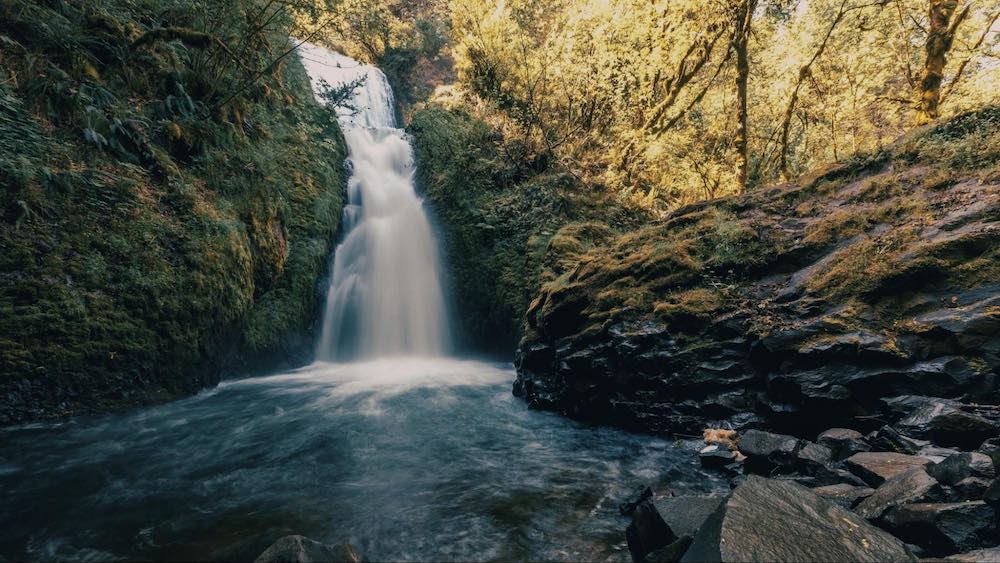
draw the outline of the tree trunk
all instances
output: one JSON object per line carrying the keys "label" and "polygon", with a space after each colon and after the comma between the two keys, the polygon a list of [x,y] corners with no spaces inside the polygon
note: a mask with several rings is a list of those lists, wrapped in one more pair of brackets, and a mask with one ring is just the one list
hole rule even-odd
{"label": "tree trunk", "polygon": [[752,17],[758,0],[741,0],[737,8],[732,46],[736,56],[737,126],[734,141],[737,153],[737,187],[739,194],[747,190],[748,175],[748,109],[747,92],[750,69],[749,65],[748,46],[751,30]]}
{"label": "tree trunk", "polygon": [[958,5],[958,0],[930,0],[929,9],[929,28],[925,47],[926,57],[922,78],[919,84],[917,120],[917,124],[925,124],[939,117],[939,106],[943,76],[947,55],[951,47],[957,27],[968,14],[968,5],[952,22],[952,17]]}

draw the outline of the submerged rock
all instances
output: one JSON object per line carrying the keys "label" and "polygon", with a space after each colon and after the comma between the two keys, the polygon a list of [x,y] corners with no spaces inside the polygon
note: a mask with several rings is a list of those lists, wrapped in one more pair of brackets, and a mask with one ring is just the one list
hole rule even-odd
{"label": "submerged rock", "polygon": [[749,476],[713,514],[698,532],[693,543],[682,560],[691,562],[718,561],[916,561],[914,557],[900,540],[873,526],[857,515],[797,484],[754,476]]}
{"label": "submerged rock", "polygon": [[326,562],[349,563],[360,563],[361,559],[349,544],[327,545],[300,535],[289,535],[281,538],[269,547],[256,559],[254,563],[317,563]]}

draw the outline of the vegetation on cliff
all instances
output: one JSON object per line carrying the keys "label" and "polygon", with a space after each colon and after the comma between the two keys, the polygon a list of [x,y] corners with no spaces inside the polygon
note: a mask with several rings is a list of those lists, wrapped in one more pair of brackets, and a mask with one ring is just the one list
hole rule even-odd
{"label": "vegetation on cliff", "polygon": [[106,0],[83,2],[7,0],[0,4],[0,184],[4,192],[0,218],[0,421],[13,421],[160,400],[196,390],[218,380],[227,369],[261,369],[308,353],[322,275],[340,219],[345,149],[333,114],[315,103],[303,67],[288,53],[290,16],[257,12],[265,4],[252,1],[223,2]]}

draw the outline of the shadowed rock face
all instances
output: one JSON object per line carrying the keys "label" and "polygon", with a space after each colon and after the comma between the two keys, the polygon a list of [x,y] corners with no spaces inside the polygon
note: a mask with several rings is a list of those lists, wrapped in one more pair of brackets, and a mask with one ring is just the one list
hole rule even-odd
{"label": "shadowed rock face", "polygon": [[[946,124],[899,143],[888,152],[858,162],[837,166],[786,185],[682,208],[660,222],[609,240],[600,240],[578,255],[552,257],[541,292],[528,311],[525,335],[515,359],[519,374],[513,390],[531,405],[594,421],[654,432],[696,432],[712,423],[726,422],[739,426],[763,416],[777,429],[800,435],[842,424],[855,427],[903,417],[881,399],[904,395],[925,395],[991,403],[997,401],[997,375],[1000,369],[1000,178],[995,160],[985,159],[966,169],[930,157],[927,147],[945,141],[963,146]],[[926,431],[959,444],[971,427],[979,443],[996,429],[978,413],[949,412]]]}

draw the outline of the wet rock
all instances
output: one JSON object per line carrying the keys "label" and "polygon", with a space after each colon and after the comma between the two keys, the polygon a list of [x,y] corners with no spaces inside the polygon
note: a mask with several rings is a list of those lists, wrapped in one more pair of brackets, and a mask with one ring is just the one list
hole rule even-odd
{"label": "wet rock", "polygon": [[991,457],[993,461],[995,470],[999,476],[1000,474],[1000,438],[992,438],[987,440],[979,447],[978,451]]}
{"label": "wet rock", "polygon": [[841,506],[849,509],[854,507],[859,502],[873,494],[875,490],[869,487],[858,486],[846,483],[837,484],[818,487],[813,488],[812,491],[820,496]]}
{"label": "wet rock", "polygon": [[296,563],[329,562],[360,563],[361,559],[349,544],[327,545],[300,535],[289,535],[281,538],[269,547],[256,559],[254,563]]}
{"label": "wet rock", "polygon": [[646,555],[645,560],[648,563],[675,563],[679,562],[692,543],[693,537],[685,535],[668,545],[653,551]]}
{"label": "wet rock", "polygon": [[884,517],[884,523],[888,530],[903,539],[924,547],[932,555],[941,555],[974,549],[995,544],[995,514],[993,508],[982,501],[972,501],[955,503],[917,503],[895,507],[888,511]]}
{"label": "wet rock", "polygon": [[792,436],[771,433],[758,430],[749,430],[740,435],[739,446],[739,451],[748,458],[743,462],[748,471],[759,473],[767,473],[777,466],[790,466],[795,464],[795,456],[800,446],[800,440]]}
{"label": "wet rock", "polygon": [[949,457],[961,453],[960,450],[953,448],[944,448],[932,445],[920,449],[915,455],[925,458],[936,464],[942,462]]}
{"label": "wet rock", "polygon": [[640,486],[631,492],[619,505],[619,513],[624,516],[629,516],[633,514],[640,503],[653,497],[653,493],[650,487],[646,486]]}
{"label": "wet rock", "polygon": [[964,411],[950,404],[942,402],[936,402],[922,406],[896,424],[896,429],[906,435],[929,439],[940,446],[954,446],[965,449],[975,449],[986,440],[997,436],[1000,430],[995,423],[981,416]]}
{"label": "wet rock", "polygon": [[833,452],[828,447],[811,442],[805,442],[795,454],[797,465],[804,468],[810,472],[822,467],[826,467],[833,459]]}
{"label": "wet rock", "polygon": [[864,439],[861,433],[855,430],[840,428],[834,428],[825,431],[818,436],[817,443],[831,449],[834,461],[839,461],[847,458],[854,454],[871,450],[871,446]]}
{"label": "wet rock", "polygon": [[983,494],[983,500],[998,510],[1000,510],[1000,479],[995,479]]}
{"label": "wet rock", "polygon": [[977,452],[967,452],[952,455],[940,462],[928,468],[927,472],[939,482],[946,485],[953,486],[969,478],[978,478],[989,481],[996,476],[995,470],[992,459],[985,454]]}
{"label": "wet rock", "polygon": [[889,452],[863,452],[854,455],[846,460],[846,466],[854,473],[871,485],[877,487],[887,480],[912,468],[922,468],[930,464],[929,460],[921,457]]}
{"label": "wet rock", "polygon": [[926,440],[918,440],[902,434],[895,429],[889,426],[885,426],[868,436],[873,451],[886,451],[906,454],[911,455],[917,454],[920,450],[930,445],[930,442]]}
{"label": "wet rock", "polygon": [[855,509],[858,514],[866,519],[873,520],[882,516],[886,510],[896,506],[928,499],[929,495],[936,493],[940,495],[940,484],[921,467],[910,469],[888,479],[869,496],[859,503]]}
{"label": "wet rock", "polygon": [[724,495],[702,495],[696,496],[672,497],[654,501],[657,510],[673,532],[680,536],[694,536],[700,528],[726,498]]}
{"label": "wet rock", "polygon": [[957,561],[965,563],[1000,563],[1000,547],[994,547],[990,548],[982,549],[947,557],[946,561]]}
{"label": "wet rock", "polygon": [[669,545],[679,539],[670,527],[664,520],[652,502],[644,501],[636,507],[632,520],[626,530],[626,539],[631,556],[636,563],[644,561],[647,554],[653,551]]}
{"label": "wet rock", "polygon": [[701,466],[710,469],[721,469],[725,468],[736,461],[736,453],[716,444],[711,444],[702,449],[699,453],[699,459]]}
{"label": "wet rock", "polygon": [[753,476],[749,476],[713,514],[699,531],[682,561],[915,561],[914,557],[899,540],[871,525],[857,515],[794,483]]}

